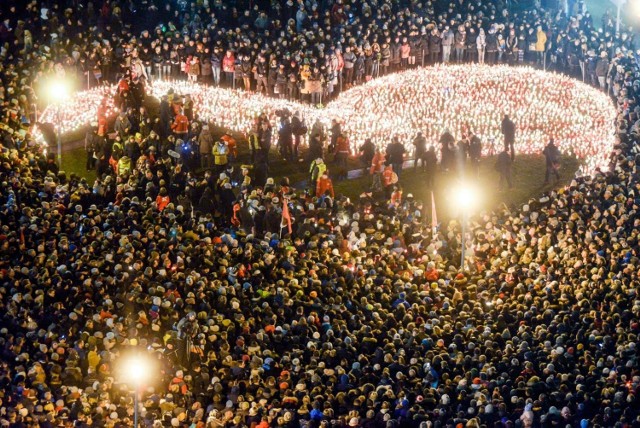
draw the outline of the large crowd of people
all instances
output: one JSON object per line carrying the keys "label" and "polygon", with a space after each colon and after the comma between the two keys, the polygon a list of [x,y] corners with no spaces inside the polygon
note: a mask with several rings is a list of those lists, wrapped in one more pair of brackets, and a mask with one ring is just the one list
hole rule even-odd
{"label": "large crowd of people", "polygon": [[[538,8],[512,15],[501,2],[288,1],[284,3],[170,2],[107,0],[103,2],[4,0],[0,6],[1,107],[0,207],[0,427],[133,427],[134,393],[121,365],[131,354],[146,358],[152,373],[136,391],[142,427],[429,427],[640,426],[638,351],[640,300],[638,293],[638,124],[639,71],[631,33],[615,34],[610,18],[597,29],[579,1],[568,11]],[[149,115],[143,101],[145,81],[167,77],[234,85],[240,66],[242,86],[296,99],[308,89],[297,82],[307,64],[321,83],[314,102],[387,72],[446,61],[530,63],[570,73],[604,90],[617,102],[616,141],[607,166],[515,208],[503,207],[471,217],[466,241],[456,220],[433,229],[426,205],[392,184],[400,182],[405,141],[393,141],[387,157],[368,141],[365,164],[389,192],[365,193],[355,200],[334,193],[330,177],[342,176],[350,144],[337,119],[328,130],[282,113],[279,126],[259,115],[248,138],[252,165],[238,164],[237,142],[228,135],[216,142],[207,124],[197,120],[197,103],[170,92],[162,98],[157,118]],[[81,72],[90,85],[105,81],[119,84],[115,104],[122,109],[112,124],[105,106],[87,136],[87,167],[99,172],[95,184],[63,171],[31,136],[39,86],[43,80]],[[268,169],[273,134],[292,143],[280,146],[282,156],[295,161],[300,135],[308,134],[311,186],[302,192]],[[429,175],[438,160],[419,135],[413,143]],[[465,268],[456,268],[462,241],[466,246]],[[338,156],[335,165],[323,161],[327,149]],[[559,155],[550,149],[545,154],[552,169]],[[292,69],[297,85],[289,87]]]}

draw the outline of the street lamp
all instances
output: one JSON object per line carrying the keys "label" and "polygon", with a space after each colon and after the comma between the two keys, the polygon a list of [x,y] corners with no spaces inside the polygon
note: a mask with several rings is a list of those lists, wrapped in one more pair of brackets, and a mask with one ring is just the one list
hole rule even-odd
{"label": "street lamp", "polygon": [[149,362],[137,355],[134,355],[124,362],[124,373],[127,377],[126,381],[134,384],[134,427],[138,428],[138,398],[140,386],[144,382],[148,375]]}
{"label": "street lamp", "polygon": [[49,93],[50,101],[56,105],[56,131],[57,153],[57,158],[58,166],[61,167],[61,129],[62,125],[61,118],[61,103],[68,95],[68,88],[66,82],[63,80],[53,80],[49,86]]}
{"label": "street lamp", "polygon": [[478,194],[477,189],[467,183],[462,183],[453,191],[453,197],[457,207],[460,211],[461,215],[461,255],[460,270],[463,271],[465,266],[466,229],[466,227],[468,220],[468,214],[475,206],[478,200]]}
{"label": "street lamp", "polygon": [[621,16],[621,11],[628,1],[629,0],[611,0],[611,2],[615,5],[617,9],[616,26],[616,34],[620,34]]}

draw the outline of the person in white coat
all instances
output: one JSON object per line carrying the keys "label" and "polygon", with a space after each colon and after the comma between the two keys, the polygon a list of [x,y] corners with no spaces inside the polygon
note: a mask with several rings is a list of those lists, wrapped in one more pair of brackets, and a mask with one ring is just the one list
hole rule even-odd
{"label": "person in white coat", "polygon": [[484,29],[480,28],[478,36],[476,40],[477,49],[478,53],[478,63],[480,64],[484,64],[485,60],[486,39],[486,35]]}

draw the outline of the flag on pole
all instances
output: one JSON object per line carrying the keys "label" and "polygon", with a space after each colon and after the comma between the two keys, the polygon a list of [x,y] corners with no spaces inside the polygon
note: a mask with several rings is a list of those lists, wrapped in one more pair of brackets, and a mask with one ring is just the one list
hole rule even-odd
{"label": "flag on pole", "polygon": [[436,207],[435,203],[435,199],[433,191],[431,191],[432,212],[431,213],[432,234],[434,236],[436,235],[438,222],[437,221]]}
{"label": "flag on pole", "polygon": [[292,222],[288,204],[288,199],[284,197],[283,198],[283,207],[282,212],[281,229],[286,226],[288,230],[288,233],[291,234],[292,232]]}

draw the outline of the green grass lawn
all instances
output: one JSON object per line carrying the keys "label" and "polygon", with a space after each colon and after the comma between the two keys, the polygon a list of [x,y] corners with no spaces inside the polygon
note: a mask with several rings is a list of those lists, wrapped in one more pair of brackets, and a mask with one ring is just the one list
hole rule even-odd
{"label": "green grass lawn", "polygon": [[[516,157],[513,169],[514,188],[503,191],[498,190],[498,174],[494,169],[495,157],[489,157],[482,160],[480,166],[480,179],[470,180],[478,192],[476,211],[494,209],[504,204],[510,207],[524,204],[531,198],[540,197],[543,192],[551,190],[553,185],[544,185],[545,161],[541,155],[520,155]],[[444,219],[458,214],[450,195],[459,184],[460,178],[457,174],[437,172],[436,177],[435,199],[439,218]],[[272,176],[277,180],[282,177],[288,177],[294,186],[303,186],[308,178],[308,162],[295,163],[283,161],[275,150],[271,154],[272,162],[271,166]],[[426,188],[424,181],[424,173],[409,168],[403,171],[400,181],[405,196],[410,193],[417,199],[424,201],[427,208],[431,199],[430,190]],[[95,173],[85,171],[85,149],[77,148],[64,153],[62,169],[68,174],[73,173],[81,177],[85,177],[91,185],[95,179]],[[371,177],[368,175],[334,183],[336,194],[342,194],[353,199],[369,189]],[[571,181],[581,162],[574,157],[565,156],[562,163],[560,184],[565,184]],[[239,144],[239,155],[238,164],[249,163],[248,147],[242,139]],[[349,170],[360,168],[360,162],[352,157],[349,161]],[[332,166],[329,160],[330,171]]]}

